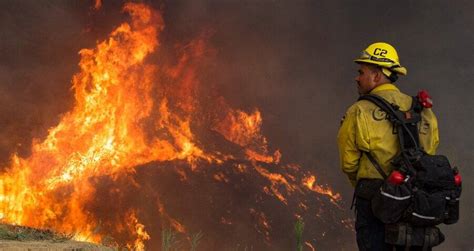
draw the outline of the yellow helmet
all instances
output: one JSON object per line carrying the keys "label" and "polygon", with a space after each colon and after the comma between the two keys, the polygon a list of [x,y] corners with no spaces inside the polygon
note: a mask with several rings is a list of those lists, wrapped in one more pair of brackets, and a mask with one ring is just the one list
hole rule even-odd
{"label": "yellow helmet", "polygon": [[407,75],[407,68],[400,66],[399,58],[396,49],[388,43],[381,42],[377,42],[370,45],[361,53],[360,57],[354,60],[357,63],[365,63],[377,65],[382,67],[382,71],[386,76],[390,77],[392,72],[397,73],[403,75]]}

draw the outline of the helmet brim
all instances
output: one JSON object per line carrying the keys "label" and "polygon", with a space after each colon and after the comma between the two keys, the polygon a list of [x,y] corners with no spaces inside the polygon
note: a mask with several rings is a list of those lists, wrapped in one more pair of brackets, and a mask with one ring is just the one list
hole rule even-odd
{"label": "helmet brim", "polygon": [[407,69],[405,67],[399,66],[400,67],[392,68],[391,70],[401,75],[405,75],[403,76],[407,75]]}
{"label": "helmet brim", "polygon": [[385,68],[386,68],[401,75],[407,75],[407,69],[404,67],[400,66],[396,67],[392,67],[393,64],[392,63],[388,63],[375,61],[368,59],[355,59],[354,62],[359,64],[362,63],[370,64],[379,66]]}

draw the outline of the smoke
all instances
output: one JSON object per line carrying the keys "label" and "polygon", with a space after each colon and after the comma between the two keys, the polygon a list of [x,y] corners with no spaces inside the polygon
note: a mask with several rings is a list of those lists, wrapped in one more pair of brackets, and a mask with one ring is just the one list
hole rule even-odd
{"label": "smoke", "polygon": [[[408,75],[398,81],[400,88],[407,93],[415,94],[418,89],[428,89],[435,102],[434,110],[439,120],[441,141],[439,152],[447,155],[463,174],[464,188],[461,205],[461,221],[455,225],[442,227],[448,239],[440,248],[448,250],[468,250],[473,248],[474,206],[471,181],[474,174],[469,165],[474,161],[472,151],[474,136],[470,131],[474,126],[474,100],[469,96],[473,94],[474,67],[471,57],[474,51],[474,21],[471,14],[474,4],[469,1],[366,1],[362,4],[358,1],[248,1],[209,1],[168,1],[152,4],[157,8],[163,8],[166,26],[164,34],[164,47],[195,37],[204,30],[212,30],[211,42],[217,53],[215,64],[205,75],[205,80],[213,84],[232,106],[250,109],[257,107],[262,111],[264,132],[273,147],[280,148],[285,161],[299,163],[305,168],[316,171],[320,179],[342,193],[344,200],[350,202],[352,189],[339,167],[335,140],[340,120],[346,109],[356,98],[355,75],[356,67],[351,60],[368,44],[375,41],[388,41],[398,49],[402,64],[408,68]],[[1,1],[0,6],[0,124],[0,161],[7,166],[9,156],[16,151],[27,157],[32,139],[44,137],[48,128],[56,124],[60,116],[72,106],[71,77],[77,70],[78,52],[81,48],[89,48],[108,34],[123,16],[120,10],[122,2],[103,0],[101,10],[93,10],[93,1],[32,1]],[[327,235],[325,246],[355,246],[355,240],[349,238],[348,243],[330,243],[334,239]]]}
{"label": "smoke", "polygon": [[468,250],[474,246],[472,233],[474,205],[472,197],[472,149],[474,138],[472,133],[474,101],[470,96],[474,89],[471,83],[474,78],[474,67],[470,58],[474,50],[473,20],[469,11],[474,7],[472,2],[422,1],[367,1],[362,4],[356,1],[201,1],[191,4],[178,4],[176,10],[170,5],[165,15],[174,20],[173,24],[187,30],[194,30],[188,26],[209,22],[217,30],[213,40],[219,51],[219,71],[213,76],[226,94],[237,106],[256,106],[262,108],[265,128],[272,145],[282,148],[283,157],[314,169],[327,181],[343,193],[346,200],[350,201],[352,190],[339,168],[335,141],[340,119],[349,105],[356,100],[355,72],[357,67],[351,62],[366,45],[376,41],[386,41],[395,45],[400,54],[401,62],[409,69],[409,74],[398,81],[400,88],[407,93],[414,95],[420,89],[426,89],[432,94],[435,104],[434,110],[439,120],[441,142],[438,152],[447,155],[453,164],[459,166],[464,178],[464,192],[461,205],[461,221],[455,225],[442,227],[447,237],[442,249]]}
{"label": "smoke", "polygon": [[0,123],[3,127],[0,131],[0,158],[3,167],[7,162],[11,153],[17,152],[21,155],[28,155],[32,138],[45,135],[49,127],[57,123],[60,114],[67,111],[72,103],[72,98],[69,85],[72,74],[77,70],[76,66],[79,58],[77,52],[85,43],[81,31],[84,19],[80,19],[72,10],[74,6],[62,6],[48,2],[41,3],[36,1],[1,1],[0,6],[0,27],[1,31],[0,38],[0,79],[1,83],[0,92],[1,97],[0,104]]}

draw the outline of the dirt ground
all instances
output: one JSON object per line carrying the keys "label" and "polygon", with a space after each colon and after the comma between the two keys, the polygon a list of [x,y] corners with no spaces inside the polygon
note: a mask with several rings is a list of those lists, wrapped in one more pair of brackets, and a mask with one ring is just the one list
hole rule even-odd
{"label": "dirt ground", "polygon": [[4,240],[0,240],[0,251],[87,251],[91,250],[98,251],[111,251],[115,249],[84,242],[72,241],[57,242],[49,241],[18,241]]}

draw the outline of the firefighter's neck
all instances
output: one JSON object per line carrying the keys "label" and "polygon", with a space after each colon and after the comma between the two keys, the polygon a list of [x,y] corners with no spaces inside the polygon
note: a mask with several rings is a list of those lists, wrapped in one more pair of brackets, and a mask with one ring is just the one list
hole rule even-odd
{"label": "firefighter's neck", "polygon": [[382,85],[387,84],[391,84],[391,81],[383,74],[381,70],[379,70],[379,71],[375,73],[372,80],[373,82],[372,88],[369,92],[369,93],[376,88]]}

